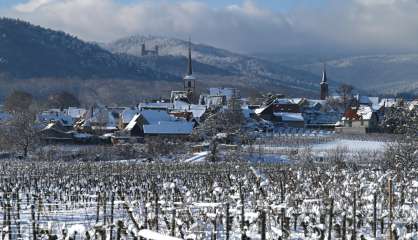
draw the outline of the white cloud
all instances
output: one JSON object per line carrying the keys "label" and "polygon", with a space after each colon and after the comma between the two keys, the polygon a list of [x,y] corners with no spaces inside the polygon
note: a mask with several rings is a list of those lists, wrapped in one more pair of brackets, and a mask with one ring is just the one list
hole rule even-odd
{"label": "white cloud", "polygon": [[16,5],[15,8],[17,11],[22,12],[32,12],[36,10],[41,7],[50,3],[55,0],[31,0],[25,3]]}
{"label": "white cloud", "polygon": [[330,0],[321,7],[301,7],[285,13],[275,12],[259,7],[256,1],[248,0],[239,5],[232,5],[222,8],[212,8],[205,3],[194,1],[145,0],[127,5],[120,4],[115,0],[31,0],[27,3],[18,5],[13,9],[8,11],[7,15],[27,20],[40,25],[69,32],[87,40],[107,41],[133,34],[150,34],[185,38],[191,34],[194,40],[234,50],[244,51],[298,51],[352,49],[377,49],[382,51],[409,50],[418,51],[418,4],[416,0]]}

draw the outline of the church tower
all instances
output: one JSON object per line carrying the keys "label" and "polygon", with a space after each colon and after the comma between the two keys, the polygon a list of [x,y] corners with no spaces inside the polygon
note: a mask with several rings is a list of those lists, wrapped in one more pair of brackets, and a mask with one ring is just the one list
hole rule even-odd
{"label": "church tower", "polygon": [[329,96],[328,82],[327,81],[326,65],[324,63],[322,78],[320,85],[320,99],[322,100],[326,100]]}
{"label": "church tower", "polygon": [[183,80],[184,80],[184,91],[186,91],[188,95],[188,96],[192,96],[194,92],[195,94],[196,81],[195,77],[193,75],[192,61],[191,52],[191,41],[189,38],[188,55],[188,63],[187,72]]}

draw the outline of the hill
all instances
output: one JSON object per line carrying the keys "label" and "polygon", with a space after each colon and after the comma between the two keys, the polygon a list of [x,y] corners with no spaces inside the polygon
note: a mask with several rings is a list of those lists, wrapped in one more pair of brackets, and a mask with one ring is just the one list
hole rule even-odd
{"label": "hill", "polygon": [[[303,70],[299,70],[259,58],[247,55],[235,53],[203,44],[192,43],[192,56],[196,66],[195,71],[199,76],[200,82],[206,85],[210,84],[215,85],[233,86],[260,91],[278,91],[290,95],[316,96],[319,79],[318,75]],[[185,72],[187,48],[189,43],[183,40],[170,38],[151,36],[130,36],[101,46],[116,54],[127,54],[133,56],[139,57],[146,62],[148,67],[158,67],[158,69],[165,69],[174,74],[182,74]],[[159,47],[159,57],[141,57],[141,49],[144,42],[147,48]]]}
{"label": "hill", "polygon": [[32,25],[29,23],[13,19],[3,18],[0,21],[0,72],[12,78],[24,79],[33,78],[81,78],[86,79],[109,78],[136,79],[149,80],[166,79],[170,77],[168,76],[143,67],[135,62],[129,61],[125,58],[111,53],[96,44],[88,43],[60,31],[56,31]]}

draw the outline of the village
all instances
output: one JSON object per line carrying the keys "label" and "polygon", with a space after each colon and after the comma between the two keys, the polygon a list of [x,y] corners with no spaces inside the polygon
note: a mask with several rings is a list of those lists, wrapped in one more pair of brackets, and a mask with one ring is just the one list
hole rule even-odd
{"label": "village", "polygon": [[[315,136],[364,136],[370,134],[391,134],[396,132],[386,122],[393,120],[392,113],[399,110],[411,112],[418,108],[418,100],[409,101],[401,98],[381,98],[356,94],[352,86],[341,84],[333,95],[330,89],[325,64],[318,86],[318,99],[300,98],[290,98],[284,95],[269,93],[257,98],[241,96],[239,89],[227,87],[213,87],[198,95],[196,88],[199,81],[193,73],[192,58],[192,50],[189,45],[187,71],[183,80],[184,89],[172,91],[169,99],[160,98],[154,101],[140,102],[137,106],[125,107],[108,107],[97,103],[88,108],[73,107],[48,109],[36,114],[36,134],[44,145],[102,145],[141,144],[159,139],[170,141],[188,142],[190,147],[187,151],[197,152],[207,150],[212,142],[227,144],[231,147],[252,142],[267,134],[304,137]],[[2,111],[1,119],[5,126],[13,116],[9,113]],[[216,117],[222,122],[212,123]],[[245,142],[241,136],[245,135]]]}

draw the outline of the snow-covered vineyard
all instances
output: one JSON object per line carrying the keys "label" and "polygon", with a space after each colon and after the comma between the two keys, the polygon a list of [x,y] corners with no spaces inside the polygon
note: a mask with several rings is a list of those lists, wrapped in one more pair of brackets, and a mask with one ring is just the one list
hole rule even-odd
{"label": "snow-covered vineyard", "polygon": [[227,163],[175,164],[171,163],[151,164],[138,163],[48,162],[31,162],[5,161],[0,163],[1,175],[1,211],[2,239],[387,239],[391,234],[393,239],[418,239],[418,169],[410,169],[406,172],[389,171],[376,167],[349,167],[339,168],[331,165],[309,166],[270,164]]}

